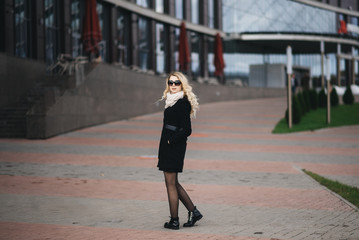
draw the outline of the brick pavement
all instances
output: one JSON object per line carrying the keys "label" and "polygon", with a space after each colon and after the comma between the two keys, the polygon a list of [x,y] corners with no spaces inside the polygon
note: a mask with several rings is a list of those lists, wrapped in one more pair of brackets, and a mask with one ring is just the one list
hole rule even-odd
{"label": "brick pavement", "polygon": [[[163,223],[168,220],[168,205],[163,176],[156,168],[156,156],[162,121],[162,112],[79,130],[47,140],[0,139],[0,239],[234,239],[238,240],[247,239],[359,239],[359,212],[298,170],[304,168],[325,176],[359,187],[359,126],[344,127],[301,133],[275,135],[270,133],[274,125],[284,115],[285,99],[257,99],[243,101],[206,104],[202,106],[197,118],[193,122],[193,134],[189,140],[184,172],[179,179],[205,217],[192,228],[174,231],[163,229]],[[180,205],[180,222],[185,222],[187,211]]]}

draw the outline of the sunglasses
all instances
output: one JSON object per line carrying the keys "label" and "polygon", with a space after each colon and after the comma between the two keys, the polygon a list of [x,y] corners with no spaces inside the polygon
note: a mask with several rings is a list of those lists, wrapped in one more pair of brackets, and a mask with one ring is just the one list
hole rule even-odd
{"label": "sunglasses", "polygon": [[169,86],[174,86],[172,85],[179,86],[181,85],[181,81],[177,80],[175,81],[169,80],[168,83]]}

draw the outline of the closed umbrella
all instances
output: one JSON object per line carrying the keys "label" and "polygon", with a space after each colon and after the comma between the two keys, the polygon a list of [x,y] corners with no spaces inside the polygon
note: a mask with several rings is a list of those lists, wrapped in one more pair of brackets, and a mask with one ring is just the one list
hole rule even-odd
{"label": "closed umbrella", "polygon": [[346,34],[348,33],[346,23],[344,20],[340,20],[340,28],[338,29],[338,33],[341,34],[341,33]]}
{"label": "closed umbrella", "polygon": [[99,20],[96,8],[96,0],[87,0],[86,3],[86,10],[84,20],[84,22],[82,38],[85,52],[91,52],[97,54],[99,51],[98,44],[102,39],[102,35],[99,23]]}
{"label": "closed umbrella", "polygon": [[179,49],[178,48],[179,54],[179,60],[180,70],[182,71],[186,71],[188,70],[188,66],[190,61],[190,57],[188,41],[187,36],[185,23],[183,21],[181,24],[180,30]]}
{"label": "closed umbrella", "polygon": [[225,65],[224,58],[223,60],[223,55],[222,40],[219,33],[217,33],[216,36],[214,48],[214,57],[215,73],[213,73],[217,76],[223,76]]}

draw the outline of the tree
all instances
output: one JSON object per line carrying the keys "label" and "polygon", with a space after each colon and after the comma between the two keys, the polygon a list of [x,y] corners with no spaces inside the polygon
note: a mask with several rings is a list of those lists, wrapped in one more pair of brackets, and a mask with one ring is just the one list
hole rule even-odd
{"label": "tree", "polygon": [[[292,98],[292,123],[294,124],[298,124],[300,122],[302,114],[302,110],[298,99],[297,96],[293,95]],[[285,115],[287,123],[289,122],[288,115],[288,110],[287,108]]]}
{"label": "tree", "polygon": [[354,103],[354,96],[351,90],[351,86],[347,86],[346,90],[343,96],[343,100],[344,104],[351,105]]}
{"label": "tree", "polygon": [[335,88],[333,87],[331,92],[330,95],[330,100],[331,106],[333,106],[334,107],[339,105],[339,98]]}

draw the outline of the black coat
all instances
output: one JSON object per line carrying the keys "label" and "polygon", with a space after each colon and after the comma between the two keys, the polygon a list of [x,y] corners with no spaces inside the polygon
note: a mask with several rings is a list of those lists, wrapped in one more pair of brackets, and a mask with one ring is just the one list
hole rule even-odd
{"label": "black coat", "polygon": [[[166,108],[164,112],[163,126],[162,131],[158,154],[158,169],[167,172],[182,172],[187,143],[187,137],[192,133],[191,125],[191,121],[190,117],[191,107],[190,103],[186,97],[180,99],[171,107]],[[170,126],[171,129],[167,129],[169,124]],[[173,127],[177,127],[175,131]]]}

